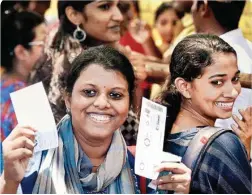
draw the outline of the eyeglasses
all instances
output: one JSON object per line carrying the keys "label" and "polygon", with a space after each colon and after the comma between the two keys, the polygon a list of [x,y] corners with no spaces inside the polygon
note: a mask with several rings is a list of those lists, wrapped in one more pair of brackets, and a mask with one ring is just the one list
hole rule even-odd
{"label": "eyeglasses", "polygon": [[[31,46],[45,46],[45,42],[43,41],[32,41],[34,42],[29,42],[28,45]],[[12,57],[14,54],[14,52],[12,51],[9,53]]]}
{"label": "eyeglasses", "polygon": [[28,45],[31,46],[44,46],[45,44],[45,42],[43,41],[32,41],[34,42],[29,42]]}

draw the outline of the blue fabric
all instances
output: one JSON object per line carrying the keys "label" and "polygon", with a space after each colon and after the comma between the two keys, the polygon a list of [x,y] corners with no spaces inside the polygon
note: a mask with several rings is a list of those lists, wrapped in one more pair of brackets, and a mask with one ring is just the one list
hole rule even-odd
{"label": "blue fabric", "polygon": [[[62,121],[61,126],[57,127],[59,128],[59,134],[61,137],[64,144],[64,158],[65,174],[69,176],[70,178],[79,177],[76,175],[78,175],[77,171],[75,171],[74,167],[76,167],[75,161],[74,148],[74,135],[72,130],[72,126],[71,122],[68,122],[71,120],[67,120],[67,121],[63,123]],[[85,193],[79,180],[78,179],[75,183],[80,193]],[[74,175],[76,176],[73,176]]]}
{"label": "blue fabric", "polygon": [[[195,178],[192,182],[192,188],[190,189],[190,193],[206,193],[204,194],[213,193],[227,194],[234,193],[251,194],[251,177],[252,171],[247,156],[244,146],[236,135],[230,132],[226,132],[215,139],[205,154],[202,164],[200,166]],[[180,156],[183,156],[187,148],[190,141],[194,136],[197,132],[196,128],[191,129],[191,130],[184,132],[169,135],[168,139],[165,141],[164,150]]]}
{"label": "blue fabric", "polygon": [[[110,148],[109,147],[106,159],[98,171],[98,176],[95,174],[88,174],[88,177],[79,177],[81,176],[79,168],[84,168],[86,166],[89,169],[86,165],[91,163],[87,156],[78,149],[81,149],[74,137],[70,115],[66,115],[60,122],[58,125],[59,143],[58,149],[51,149],[47,154],[44,161],[41,166],[38,177],[33,189],[33,193],[54,193],[58,192],[67,193],[88,193],[97,192],[97,187],[99,193],[135,193],[138,189],[135,179],[129,165],[126,153],[127,149],[122,136],[119,131],[115,131]],[[115,166],[113,171],[113,165],[106,163],[112,162],[117,155],[119,159],[118,163],[122,164],[122,167]],[[81,166],[77,167],[79,163],[80,159],[85,165]],[[75,152],[78,152],[78,159],[76,159]],[[114,147],[118,148],[118,150],[114,151]],[[98,179],[102,183],[97,183]],[[62,174],[64,174],[64,178],[62,178]],[[62,184],[62,187],[58,186]]]}
{"label": "blue fabric", "polygon": [[[59,135],[64,143],[64,158],[65,162],[64,166],[65,166],[66,175],[79,174],[75,169],[67,169],[67,167],[72,166],[76,167],[75,161],[74,148],[74,142],[72,130],[72,125],[69,119],[67,123],[60,123],[58,126],[59,131]],[[36,181],[38,177],[38,173],[41,165],[42,160],[45,158],[49,151],[43,151],[35,154],[29,164],[32,164],[28,168],[29,170],[21,182],[21,186],[23,193],[27,194],[31,194],[37,186]],[[124,170],[127,169],[134,176],[127,181],[121,181],[125,178],[120,179],[120,175],[116,178],[115,182],[118,184],[118,188],[123,187],[124,190],[126,190],[128,184],[129,186],[134,180],[135,193],[139,193],[138,185],[136,176],[134,173],[134,158],[128,150],[127,151],[128,157],[126,162],[124,166]],[[88,167],[92,168],[91,163],[89,159],[82,150],[78,150],[83,154],[81,160],[83,162],[82,167]],[[75,182],[79,189],[83,193],[90,193],[89,191],[84,189],[79,180],[79,179]],[[104,191],[98,193],[108,193],[107,187]],[[125,182],[123,186],[121,182]],[[81,164],[79,161],[78,164]],[[79,176],[77,175],[77,179]]]}
{"label": "blue fabric", "polygon": [[29,176],[24,178],[21,182],[21,185],[23,194],[32,194],[32,191],[36,181],[38,174],[38,172],[36,171],[34,172],[30,175]]}
{"label": "blue fabric", "polygon": [[13,106],[11,101],[10,94],[11,93],[16,91],[26,86],[24,82],[22,81],[17,80],[13,79],[9,79],[5,80],[6,79],[1,79],[0,85],[1,93],[0,103],[1,107],[1,141],[3,141],[11,132],[15,126],[16,126],[17,122]]}
{"label": "blue fabric", "polygon": [[[22,180],[21,185],[23,193],[24,194],[32,194],[32,191],[38,175],[38,171],[36,171],[30,174],[30,175],[26,177]],[[134,165],[135,159],[134,157],[128,149],[127,154],[128,152],[128,158],[130,167],[132,171],[133,173],[134,171]],[[138,187],[139,185],[138,186],[139,183],[139,176],[135,175],[134,176],[136,179]],[[40,161],[40,159],[36,159],[39,161]]]}

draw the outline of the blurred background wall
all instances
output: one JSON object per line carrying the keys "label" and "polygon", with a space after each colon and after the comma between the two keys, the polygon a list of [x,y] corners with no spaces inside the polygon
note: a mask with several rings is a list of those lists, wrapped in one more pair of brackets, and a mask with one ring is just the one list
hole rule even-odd
{"label": "blurred background wall", "polygon": [[[154,17],[154,13],[157,8],[161,3],[165,1],[170,1],[168,0],[139,0],[139,4],[141,13],[141,18],[147,22],[151,25],[153,24]],[[247,0],[247,2],[242,16],[240,22],[240,28],[241,28],[243,32],[245,37],[251,41],[252,41],[252,0]],[[57,17],[57,0],[51,0],[51,5],[49,9],[47,10],[46,14],[46,18],[47,18],[49,22],[55,20]]]}

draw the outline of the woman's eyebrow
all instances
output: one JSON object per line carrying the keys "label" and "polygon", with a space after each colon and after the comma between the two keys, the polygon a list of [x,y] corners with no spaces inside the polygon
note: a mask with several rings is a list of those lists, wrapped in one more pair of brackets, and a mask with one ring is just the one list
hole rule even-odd
{"label": "woman's eyebrow", "polygon": [[208,78],[210,79],[216,77],[223,77],[228,75],[226,74],[215,74],[217,75],[213,75]]}
{"label": "woman's eyebrow", "polygon": [[[226,74],[216,74],[211,76],[210,75],[209,79],[216,77],[223,77],[228,75]],[[236,75],[240,73],[240,70],[239,70],[234,74]]]}

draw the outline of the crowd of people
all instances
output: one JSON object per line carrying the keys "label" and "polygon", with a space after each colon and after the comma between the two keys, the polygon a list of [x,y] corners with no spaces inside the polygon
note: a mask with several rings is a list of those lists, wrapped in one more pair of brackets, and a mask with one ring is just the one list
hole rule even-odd
{"label": "crowd of people", "polygon": [[[141,19],[138,1],[122,1],[118,0],[108,1],[93,0],[87,1],[65,1],[58,1],[58,21],[49,27],[43,16],[51,1],[3,1],[1,5],[1,104],[0,193],[105,193],[109,194],[128,193],[234,193],[252,194],[251,182],[252,166],[251,162],[252,110],[252,43],[243,36],[242,31],[237,27],[245,5],[246,1],[220,1],[176,0],[162,3],[157,9],[155,15],[154,28],[158,31],[162,40],[162,46],[156,46],[152,33],[152,27]],[[155,92],[153,101],[167,107],[167,111],[163,151],[182,157],[182,163],[161,162],[156,171],[160,173],[157,180],[151,182],[157,185],[156,191],[147,186],[151,181],[135,174],[134,169],[135,151],[142,97],[149,98],[155,82],[161,85],[160,90]],[[59,147],[34,153],[36,129],[31,126],[22,126],[18,124],[10,97],[10,93],[42,81],[57,124]],[[192,142],[201,133],[209,129],[216,131],[225,130],[212,140],[205,139],[200,141],[207,146],[203,153],[196,157],[202,159],[195,170],[183,159]],[[183,21],[189,17],[193,19],[186,26]],[[154,159],[156,154],[150,154]]]}

